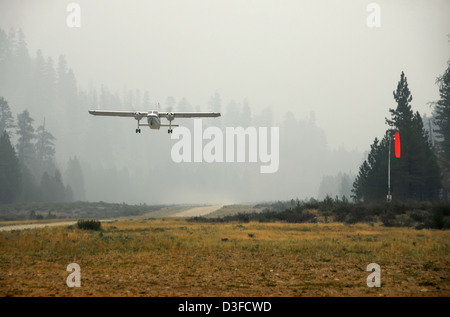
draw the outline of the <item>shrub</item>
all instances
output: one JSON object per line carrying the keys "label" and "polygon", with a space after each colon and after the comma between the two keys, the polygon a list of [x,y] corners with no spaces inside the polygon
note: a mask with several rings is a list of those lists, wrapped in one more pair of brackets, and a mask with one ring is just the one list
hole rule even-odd
{"label": "shrub", "polygon": [[433,211],[432,224],[432,228],[437,229],[442,229],[444,226],[444,213],[442,209],[440,208],[434,208]]}
{"label": "shrub", "polygon": [[371,209],[369,207],[362,205],[352,205],[350,209],[348,214],[345,219],[345,223],[352,224],[354,224],[360,222],[372,222],[376,220]]}
{"label": "shrub", "polygon": [[426,210],[419,209],[415,209],[409,212],[409,216],[415,221],[420,223],[424,223],[430,219],[430,212]]}
{"label": "shrub", "polygon": [[338,222],[344,222],[346,219],[348,214],[349,214],[351,207],[351,205],[346,203],[347,204],[338,204],[331,212],[331,213],[334,217],[334,220]]}
{"label": "shrub", "polygon": [[394,212],[389,210],[386,210],[380,217],[380,219],[384,226],[388,227],[392,227],[396,225],[396,224],[395,220],[396,216]]}
{"label": "shrub", "polygon": [[101,222],[97,220],[78,220],[77,225],[79,229],[92,230],[100,230],[101,228]]}

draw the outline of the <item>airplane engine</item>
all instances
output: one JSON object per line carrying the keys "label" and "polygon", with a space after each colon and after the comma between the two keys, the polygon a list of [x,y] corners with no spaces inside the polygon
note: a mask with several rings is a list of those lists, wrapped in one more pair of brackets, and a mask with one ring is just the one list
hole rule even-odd
{"label": "airplane engine", "polygon": [[141,120],[143,116],[144,115],[140,112],[134,112],[134,118],[137,120]]}
{"label": "airplane engine", "polygon": [[168,112],[170,113],[167,113],[166,117],[168,121],[170,121],[174,120],[174,113],[172,112]]}

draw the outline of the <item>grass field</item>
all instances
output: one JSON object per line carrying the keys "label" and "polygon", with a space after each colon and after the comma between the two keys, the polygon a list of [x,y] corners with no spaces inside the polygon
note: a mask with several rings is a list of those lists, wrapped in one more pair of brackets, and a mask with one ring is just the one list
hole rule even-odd
{"label": "grass field", "polygon": [[[449,268],[450,264],[450,230],[420,230],[364,224],[347,225],[340,223],[316,224],[262,223],[193,223],[181,218],[164,219],[143,219],[125,220],[102,223],[102,231],[86,231],[73,226],[65,226],[0,232],[0,296],[261,296],[266,297],[325,296],[450,296]],[[74,262],[81,267],[81,287],[69,288],[66,283],[67,265]],[[367,287],[366,280],[370,273],[365,270],[369,263],[378,263],[381,267],[381,287]]]}

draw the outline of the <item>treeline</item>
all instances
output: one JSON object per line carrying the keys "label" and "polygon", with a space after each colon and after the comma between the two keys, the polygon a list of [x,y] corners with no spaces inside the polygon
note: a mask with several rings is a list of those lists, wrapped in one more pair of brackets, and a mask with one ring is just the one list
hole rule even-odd
{"label": "treeline", "polygon": [[323,201],[312,199],[303,201],[293,200],[284,202],[278,201],[278,202],[254,206],[256,207],[265,207],[261,212],[241,213],[216,218],[208,217],[193,217],[188,219],[189,221],[200,222],[211,222],[215,223],[230,222],[248,222],[252,221],[261,222],[313,223],[321,223],[340,222],[348,224],[363,223],[372,223],[380,222],[389,227],[408,227],[418,229],[450,229],[450,203],[441,201],[437,202],[399,201],[387,202],[383,201],[367,203],[355,203],[348,200],[345,196],[340,200],[337,196],[334,200],[328,195]]}
{"label": "treeline", "polygon": [[151,212],[159,210],[166,206],[160,205],[148,205],[144,204],[138,205],[130,205],[122,203],[90,202],[79,202],[26,202],[2,205],[0,209],[0,220],[5,221],[16,220],[68,218],[75,219],[103,219],[121,217],[139,216]]}
{"label": "treeline", "polygon": [[319,187],[317,199],[321,200],[326,198],[326,196],[332,196],[330,197],[336,196],[343,197],[341,196],[351,197],[352,193],[352,185],[356,175],[339,172],[336,176],[328,175],[323,177]]}
{"label": "treeline", "polygon": [[[71,185],[63,183],[62,177],[54,158],[56,150],[54,143],[55,137],[46,129],[45,120],[36,130],[33,125],[34,121],[27,110],[17,115],[17,125],[8,103],[4,98],[0,96],[0,203],[8,203],[34,201],[39,202],[45,202],[74,201],[74,192]],[[75,180],[77,192],[77,198],[84,198],[79,194],[83,191],[82,174],[77,157],[69,159],[66,175]],[[10,135],[14,135],[18,142],[13,146]]]}
{"label": "treeline", "polygon": [[[391,119],[385,118],[388,127],[382,140],[375,138],[367,158],[359,168],[359,172],[353,184],[352,197],[357,201],[371,202],[389,199],[400,200],[407,200],[430,201],[446,199],[450,198],[450,64],[450,60],[443,76],[437,78],[441,99],[434,103],[434,122],[437,128],[433,131],[426,131],[420,112],[414,112],[411,105],[412,99],[412,94],[408,86],[407,78],[402,71],[397,87],[393,92],[394,99],[397,105],[395,109],[390,109]],[[400,158],[395,158],[394,153],[394,134],[399,132],[400,140]],[[436,137],[433,141],[429,133],[435,132]]]}
{"label": "treeline", "polygon": [[[49,129],[49,124],[54,127],[58,125],[56,118],[65,118],[59,105],[75,106],[78,94],[74,74],[68,67],[64,57],[59,56],[57,69],[54,65],[54,60],[50,57],[45,58],[39,49],[34,59],[29,56],[24,34],[21,29],[17,30],[11,28],[8,33],[0,28],[0,193],[0,203],[29,202],[29,201],[46,202],[85,200],[83,175],[80,164],[76,155],[70,158],[62,173],[56,161],[56,139]],[[37,113],[42,114],[37,127],[31,113]],[[13,99],[13,107],[8,101]],[[18,112],[13,113],[11,107]],[[16,110],[21,108],[26,110],[20,111]]]}
{"label": "treeline", "polygon": [[[402,72],[397,87],[393,92],[394,99],[397,105],[396,109],[390,109],[391,119],[385,118],[388,127],[382,140],[375,138],[367,158],[360,167],[359,172],[353,183],[352,194],[353,202],[345,197],[333,199],[328,195],[321,201],[316,200],[279,202],[266,206],[262,212],[245,213],[219,218],[194,217],[190,221],[211,221],[216,222],[239,221],[258,221],[262,222],[277,221],[298,223],[311,222],[326,222],[333,221],[349,223],[381,221],[385,226],[404,226],[418,228],[450,229],[450,146],[450,59],[447,70],[436,81],[439,86],[440,100],[434,103],[433,118],[435,129],[428,132],[425,128],[420,112],[414,112],[411,107],[412,97],[405,74]],[[331,190],[325,187],[339,188],[340,194],[348,190],[349,176],[340,174],[336,177],[324,178],[320,190],[322,194]],[[401,154],[399,158],[394,157],[394,135],[397,131],[400,135]],[[430,137],[433,131],[436,138]]]}
{"label": "treeline", "polygon": [[[360,162],[360,154],[357,150],[349,151],[343,148],[333,151],[328,147],[325,133],[316,123],[314,112],[303,118],[297,118],[291,113],[286,113],[283,119],[275,122],[275,114],[269,106],[256,112],[247,99],[237,100],[224,100],[218,91],[212,92],[210,98],[204,105],[200,105],[182,96],[170,96],[152,101],[152,90],[124,88],[118,91],[112,91],[103,85],[90,84],[86,87],[79,87],[75,73],[64,56],[46,56],[42,50],[28,51],[24,33],[19,29],[0,30],[0,95],[7,99],[15,115],[26,109],[38,125],[42,125],[45,117],[45,130],[50,131],[55,138],[53,142],[56,148],[55,159],[59,163],[63,184],[71,187],[75,200],[103,201],[136,203],[145,202],[195,203],[198,198],[208,203],[225,197],[238,201],[256,201],[264,197],[268,199],[287,199],[301,193],[302,197],[316,196],[323,175],[335,175],[339,170],[350,171]],[[101,118],[90,116],[87,111],[91,109],[185,111],[218,111],[223,114],[220,118],[203,120],[203,128],[212,125],[222,128],[229,126],[243,126],[280,127],[280,157],[284,158],[278,172],[271,175],[259,174],[260,164],[250,163],[229,164],[221,163],[195,164],[175,163],[170,159],[171,147],[174,143],[165,131],[148,131],[139,135],[134,135],[136,121],[117,118]],[[76,156],[84,178],[78,180],[64,172],[68,158]],[[193,130],[193,120],[180,119],[179,124]],[[11,142],[17,145],[15,131],[9,131]],[[40,182],[42,175],[36,175],[36,184]],[[159,179],[149,183],[148,179]],[[273,185],[283,182],[284,186]],[[52,171],[48,177],[55,176]],[[312,152],[316,155],[304,155]]]}

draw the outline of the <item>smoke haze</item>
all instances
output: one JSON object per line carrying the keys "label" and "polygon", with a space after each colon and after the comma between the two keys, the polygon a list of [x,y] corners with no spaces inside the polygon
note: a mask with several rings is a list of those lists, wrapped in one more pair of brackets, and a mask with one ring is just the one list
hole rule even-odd
{"label": "smoke haze", "polygon": [[[15,117],[26,108],[39,126],[45,116],[46,127],[56,138],[56,159],[64,177],[70,159],[75,156],[79,159],[84,178],[85,200],[137,203],[226,203],[318,197],[324,195],[323,178],[345,174],[346,185],[355,174],[374,138],[382,136],[386,128],[385,119],[396,105],[392,95],[402,71],[407,75],[413,97],[413,110],[430,115],[431,110],[427,103],[439,99],[439,92],[434,80],[445,70],[450,51],[447,36],[450,32],[450,3],[444,0],[420,1],[376,1],[380,5],[381,28],[369,28],[366,22],[368,1],[221,1],[217,0],[121,1],[75,1],[81,7],[81,28],[69,28],[66,23],[68,1],[45,0],[33,1],[0,0],[0,28],[7,33],[10,29],[23,30],[30,60],[36,61],[39,49],[45,59],[51,58],[57,72],[61,54],[73,75],[72,86],[64,88],[64,100],[46,101],[36,82],[8,84],[2,81],[0,93],[8,102]],[[203,126],[232,127],[280,127],[280,166],[275,174],[260,174],[260,163],[174,163],[169,155],[176,140],[171,140],[165,127],[158,131],[143,128],[141,134],[135,134],[136,122],[133,118],[95,117],[88,114],[89,109],[127,110],[220,111],[222,116],[216,119],[203,119]],[[176,119],[173,123],[193,129],[192,119]],[[4,78],[19,78],[17,73],[3,73]],[[336,183],[334,194],[342,193]],[[23,83],[32,88],[17,89]],[[63,90],[56,88],[55,96]]]}

